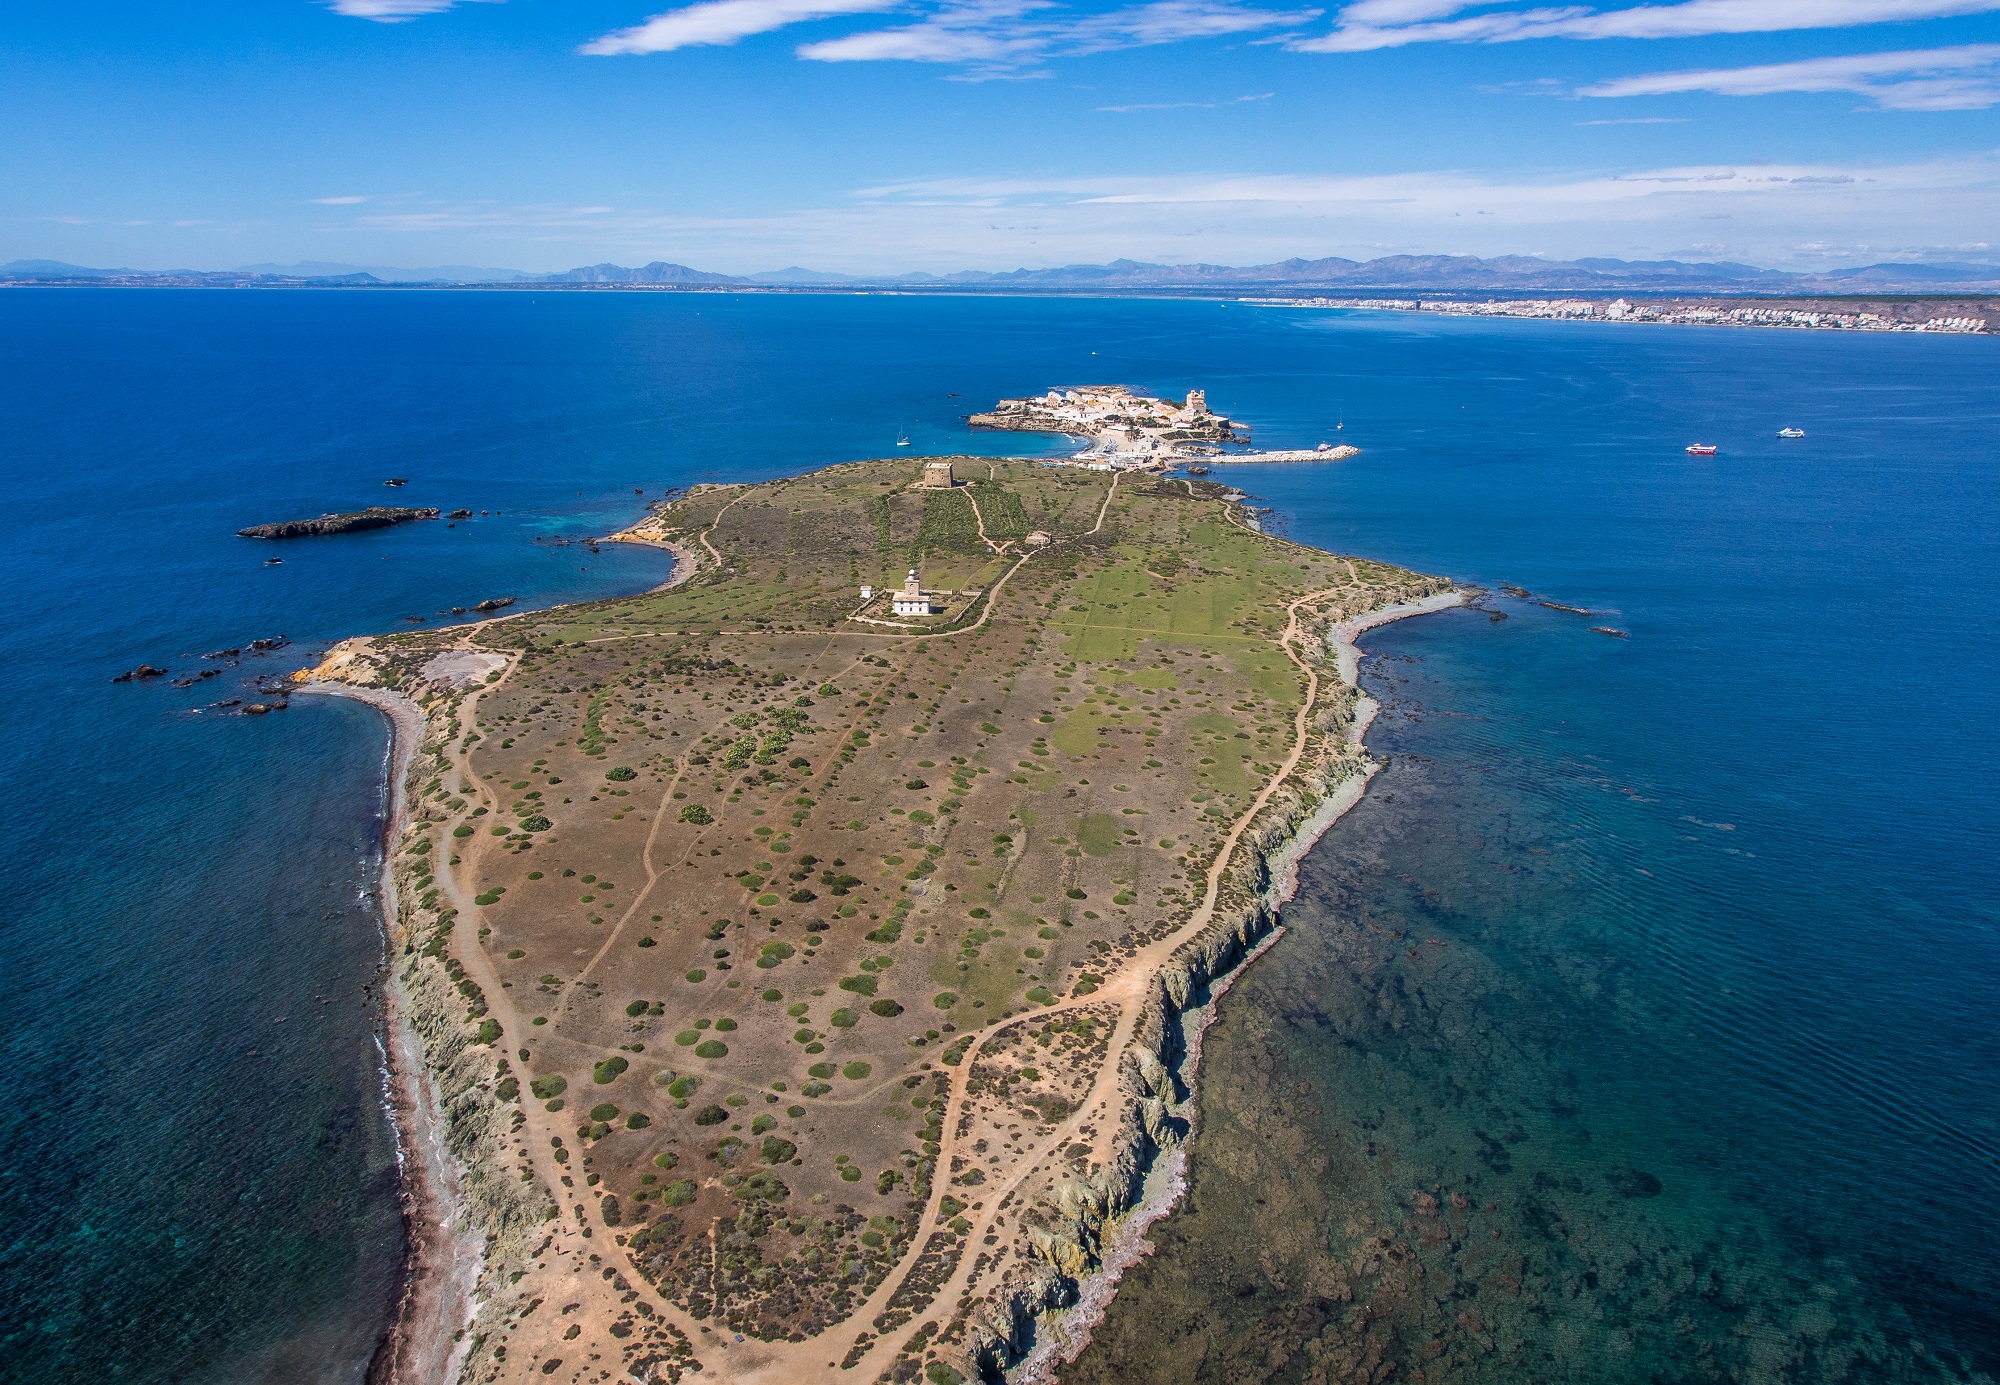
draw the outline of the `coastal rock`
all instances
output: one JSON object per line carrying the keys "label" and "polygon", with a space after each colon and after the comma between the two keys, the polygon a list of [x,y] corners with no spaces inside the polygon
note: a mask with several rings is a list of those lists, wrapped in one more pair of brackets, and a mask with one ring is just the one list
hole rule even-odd
{"label": "coastal rock", "polygon": [[477,611],[492,611],[506,608],[516,603],[516,598],[509,596],[508,597],[494,598],[476,604],[473,609]]}
{"label": "coastal rock", "polygon": [[165,676],[166,670],[144,663],[133,669],[114,677],[113,682],[127,682],[137,680],[142,680]]}
{"label": "coastal rock", "polygon": [[331,535],[386,527],[409,522],[439,518],[439,510],[434,507],[413,508],[407,507],[372,506],[359,511],[324,514],[316,518],[250,526],[237,531],[238,535],[247,538],[270,539]]}
{"label": "coastal rock", "polygon": [[472,514],[471,509],[459,508],[450,512],[446,517],[453,520],[470,518]]}

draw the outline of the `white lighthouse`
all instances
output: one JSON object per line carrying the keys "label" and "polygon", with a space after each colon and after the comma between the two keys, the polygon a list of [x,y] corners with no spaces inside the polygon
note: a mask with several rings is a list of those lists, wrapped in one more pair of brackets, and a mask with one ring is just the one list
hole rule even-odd
{"label": "white lighthouse", "polygon": [[918,569],[910,568],[904,586],[892,596],[892,607],[894,614],[901,616],[934,614],[938,611],[930,596],[920,589]]}

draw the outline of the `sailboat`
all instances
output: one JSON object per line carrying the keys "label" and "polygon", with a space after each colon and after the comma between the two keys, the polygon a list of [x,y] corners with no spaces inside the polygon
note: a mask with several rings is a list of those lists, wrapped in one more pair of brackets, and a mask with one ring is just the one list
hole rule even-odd
{"label": "sailboat", "polygon": [[899,430],[899,435],[895,445],[898,447],[907,447],[912,444],[906,429]]}

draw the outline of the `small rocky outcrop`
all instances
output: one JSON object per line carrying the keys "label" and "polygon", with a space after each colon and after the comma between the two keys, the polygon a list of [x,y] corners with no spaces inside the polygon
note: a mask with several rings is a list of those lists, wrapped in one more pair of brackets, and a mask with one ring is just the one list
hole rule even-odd
{"label": "small rocky outcrop", "polygon": [[120,683],[165,676],[167,670],[155,667],[145,662],[135,668],[114,677],[112,681]]}
{"label": "small rocky outcrop", "polygon": [[373,506],[358,511],[326,514],[316,518],[250,526],[237,531],[240,537],[272,539],[330,535],[387,527],[408,522],[437,519],[440,511],[434,507],[413,508],[409,507]]}

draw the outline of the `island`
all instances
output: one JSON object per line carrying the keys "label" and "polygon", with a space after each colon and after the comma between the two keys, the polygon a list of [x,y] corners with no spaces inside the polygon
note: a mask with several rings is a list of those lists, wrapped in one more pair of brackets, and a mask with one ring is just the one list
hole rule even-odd
{"label": "island", "polygon": [[389,849],[394,1074],[407,1150],[446,1153],[412,1175],[412,1284],[384,1379],[530,1381],[968,1382],[1078,1348],[1150,1221],[1173,1204],[1196,1103],[1192,1054],[1214,998],[1274,934],[1299,854],[1360,794],[1375,766],[1360,742],[1373,708],[1355,687],[1356,631],[1460,599],[1449,581],[1260,534],[1228,488],[1202,480],[1057,463],[957,457],[863,461],[763,484],[695,486],[613,539],[672,546],[681,559],[672,584],[642,595],[343,642],[298,678],[303,688],[367,697],[396,716],[401,797]]}
{"label": "island", "polygon": [[382,528],[410,522],[438,519],[440,511],[432,506],[422,508],[374,506],[357,511],[325,514],[315,518],[249,526],[238,530],[238,535],[245,538],[272,539],[331,535]]}
{"label": "island", "polygon": [[1222,443],[1248,443],[1250,428],[1208,409],[1205,390],[1190,390],[1182,402],[1150,396],[1122,385],[1096,385],[1049,391],[1043,395],[1001,400],[993,411],[966,416],[972,428],[1053,433],[1087,438],[1090,445],[1073,459],[1105,470],[1170,470],[1190,462],[1248,463],[1344,460],[1360,453],[1359,447],[1321,443],[1314,449],[1225,452]]}

